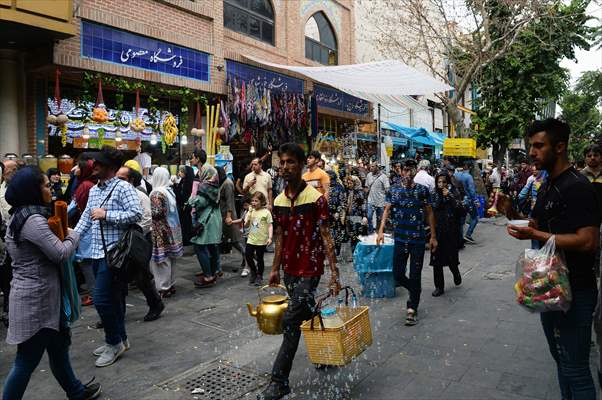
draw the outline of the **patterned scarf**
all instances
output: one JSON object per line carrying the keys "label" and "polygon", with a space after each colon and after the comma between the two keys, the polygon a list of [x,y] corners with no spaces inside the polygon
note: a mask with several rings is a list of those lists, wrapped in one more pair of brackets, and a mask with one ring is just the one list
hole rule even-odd
{"label": "patterned scarf", "polygon": [[219,202],[219,177],[216,169],[212,165],[205,163],[199,171],[199,175],[200,185],[198,190],[197,195],[203,195],[216,206]]}
{"label": "patterned scarf", "polygon": [[41,215],[47,219],[50,215],[50,210],[48,207],[36,205],[31,205],[27,206],[22,206],[15,208],[11,209],[12,214],[12,218],[11,222],[9,226],[9,230],[16,244],[17,242],[18,244],[21,231],[28,218],[32,216],[37,214]]}

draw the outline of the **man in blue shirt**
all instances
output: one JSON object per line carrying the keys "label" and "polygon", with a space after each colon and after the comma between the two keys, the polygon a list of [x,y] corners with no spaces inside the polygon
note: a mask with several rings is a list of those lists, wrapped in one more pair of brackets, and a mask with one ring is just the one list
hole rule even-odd
{"label": "man in blue shirt", "polygon": [[462,185],[464,196],[463,202],[467,209],[467,212],[470,217],[470,223],[465,235],[463,235],[464,230],[464,226],[466,222],[466,217],[463,217],[460,222],[460,231],[463,236],[462,240],[471,244],[476,243],[472,236],[475,229],[478,223],[478,213],[477,206],[478,202],[475,183],[473,178],[470,173],[471,163],[467,161],[463,165],[463,169],[458,169],[454,175],[458,183]]}
{"label": "man in blue shirt", "polygon": [[[91,256],[96,277],[94,293],[94,304],[101,319],[105,332],[106,344],[92,352],[99,357],[96,362],[96,367],[104,367],[112,364],[130,347],[125,330],[125,292],[127,282],[121,282],[108,267],[105,257],[105,251],[109,251],[118,241],[130,224],[134,224],[140,221],[143,214],[140,200],[135,188],[128,183],[117,178],[116,174],[121,165],[121,153],[115,148],[104,145],[100,152],[95,154],[94,171],[99,180],[98,184],[91,189],[86,207],[75,229],[80,234],[92,228]],[[102,223],[103,233],[99,228]]]}
{"label": "man in blue shirt", "polygon": [[[424,258],[426,239],[425,215],[431,230],[430,248],[433,252],[437,247],[435,219],[431,205],[429,192],[427,188],[414,182],[417,168],[416,160],[407,160],[404,164],[400,182],[390,187],[385,200],[385,207],[377,238],[377,246],[384,242],[384,227],[390,214],[394,230],[394,237],[395,241],[393,270],[397,283],[409,291],[407,306],[406,326],[411,326],[417,324],[417,311],[420,299],[421,289],[421,275]],[[408,257],[410,261],[409,279],[406,275]]]}

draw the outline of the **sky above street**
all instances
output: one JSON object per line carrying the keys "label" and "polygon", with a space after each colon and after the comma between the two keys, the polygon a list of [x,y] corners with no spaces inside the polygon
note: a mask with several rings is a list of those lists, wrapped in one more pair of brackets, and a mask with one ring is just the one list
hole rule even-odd
{"label": "sky above street", "polygon": [[[571,73],[571,79],[572,83],[576,82],[583,72],[593,70],[602,69],[602,48],[598,47],[597,49],[593,49],[589,51],[585,51],[580,49],[576,50],[576,56],[577,62],[570,60],[563,60],[561,64],[564,67],[569,69]],[[598,19],[598,25],[602,20],[602,2],[597,2],[599,3],[592,2],[588,8],[588,13]],[[594,25],[596,21],[592,20],[590,24]]]}

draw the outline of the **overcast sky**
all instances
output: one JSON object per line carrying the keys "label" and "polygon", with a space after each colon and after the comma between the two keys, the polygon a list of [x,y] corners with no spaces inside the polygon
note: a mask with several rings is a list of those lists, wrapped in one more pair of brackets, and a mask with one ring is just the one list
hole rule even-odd
{"label": "overcast sky", "polygon": [[[587,51],[579,50],[576,53],[577,62],[573,62],[572,60],[564,60],[561,64],[563,67],[568,68],[571,72],[572,83],[574,83],[584,71],[602,69],[602,49],[601,49]],[[598,18],[598,21],[602,20],[602,2],[597,3],[592,2],[588,8],[588,13],[597,18]],[[596,22],[593,20],[592,24]]]}

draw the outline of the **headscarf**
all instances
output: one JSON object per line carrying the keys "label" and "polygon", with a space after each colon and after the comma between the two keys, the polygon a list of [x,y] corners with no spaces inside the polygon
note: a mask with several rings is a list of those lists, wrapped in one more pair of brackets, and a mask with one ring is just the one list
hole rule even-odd
{"label": "headscarf", "polygon": [[219,204],[219,177],[216,169],[212,165],[205,163],[199,171],[199,175],[200,185],[197,194],[203,195],[208,199],[214,204]]}
{"label": "headscarf", "polygon": [[183,201],[186,202],[190,197],[192,192],[193,184],[195,177],[194,171],[192,167],[183,165],[179,167],[179,171],[184,172],[184,177],[182,177],[180,182],[181,190],[181,194],[183,197]]}
{"label": "headscarf", "polygon": [[150,195],[152,196],[154,192],[155,193],[161,193],[167,198],[169,209],[172,212],[176,211],[177,207],[176,197],[171,186],[170,173],[166,168],[162,167],[157,167],[154,171],[152,177],[152,183],[153,189]]}
{"label": "headscarf", "polygon": [[93,160],[89,160],[84,163],[80,165],[80,174],[78,179],[76,188],[73,195],[75,201],[80,211],[83,212],[87,204],[90,189],[97,183],[98,178],[94,175]]}
{"label": "headscarf", "polygon": [[438,183],[440,177],[446,178],[445,179],[446,183],[448,186],[452,184],[450,176],[445,172],[440,172],[442,173],[438,173],[435,177],[435,188],[437,192],[441,193],[442,191],[443,190],[439,188]]}
{"label": "headscarf", "polygon": [[219,186],[221,187],[227,178],[226,172],[225,171],[223,167],[219,166],[218,166],[216,167],[215,167],[218,174],[218,178]]}
{"label": "headscarf", "polygon": [[5,199],[7,203],[11,205],[10,213],[12,218],[9,228],[15,241],[18,242],[21,230],[28,218],[33,215],[39,214],[47,218],[50,214],[50,211],[43,199],[41,186],[43,182],[43,175],[39,168],[30,166],[26,166],[18,170],[12,178],[6,190]]}

